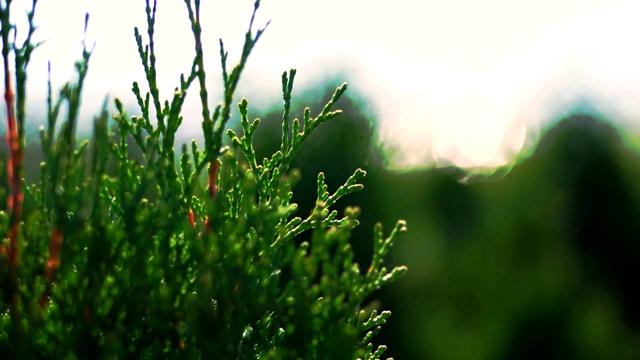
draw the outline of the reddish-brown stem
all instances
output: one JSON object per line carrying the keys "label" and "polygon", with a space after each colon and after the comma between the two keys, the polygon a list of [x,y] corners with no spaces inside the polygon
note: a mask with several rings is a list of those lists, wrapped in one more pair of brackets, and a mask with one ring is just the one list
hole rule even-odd
{"label": "reddish-brown stem", "polygon": [[209,184],[209,189],[210,195],[212,200],[215,201],[217,195],[218,189],[217,181],[219,168],[219,163],[217,159],[214,159],[211,164],[209,168],[209,176],[208,180]]}
{"label": "reddish-brown stem", "polygon": [[62,245],[63,239],[63,235],[61,231],[57,228],[52,231],[49,250],[49,257],[47,262],[47,266],[45,272],[45,276],[48,281],[52,281],[53,275],[58,268],[60,264],[60,250]]}
{"label": "reddish-brown stem", "polygon": [[7,170],[9,180],[8,185],[8,190],[10,194],[7,198],[7,212],[10,217],[8,237],[9,249],[8,253],[13,291],[11,298],[10,311],[12,318],[16,320],[16,325],[19,329],[18,299],[19,295],[17,287],[18,279],[18,261],[19,257],[18,246],[22,208],[23,196],[21,187],[23,152],[15,111],[15,96],[12,89],[11,78],[11,73],[9,69],[9,52],[10,44],[8,38],[9,33],[7,28],[9,21],[9,2],[6,3],[7,8],[3,9],[2,38],[3,45],[2,54],[4,69],[5,88],[4,97],[6,106],[7,122],[6,137],[10,153]]}
{"label": "reddish-brown stem", "polygon": [[[8,169],[9,183],[11,196],[7,197],[7,210],[10,215],[9,244],[9,260],[12,271],[16,274],[18,261],[18,249],[19,225],[21,220],[22,212],[23,195],[21,187],[21,173],[23,157],[21,142],[19,136],[14,106],[15,98],[11,84],[11,75],[7,66],[5,66],[5,92],[4,96],[7,110],[7,142],[9,146],[10,154],[8,165]],[[5,59],[5,65],[8,65],[8,59]],[[5,58],[8,54],[3,54]]]}
{"label": "reddish-brown stem", "polygon": [[204,223],[205,227],[205,232],[208,233],[211,231],[211,226],[208,215],[207,217],[206,215]]}
{"label": "reddish-brown stem", "polygon": [[195,228],[195,219],[194,214],[192,209],[190,209],[189,212],[189,221],[192,228]]}
{"label": "reddish-brown stem", "polygon": [[39,304],[43,309],[50,294],[50,286],[53,279],[54,272],[57,270],[60,264],[60,251],[63,240],[63,235],[61,231],[57,228],[55,228],[51,235],[49,251],[49,255],[44,274],[47,281],[46,288],[40,297]]}
{"label": "reddish-brown stem", "polygon": [[[217,178],[218,180],[219,165],[220,165],[217,159],[213,159],[209,168],[208,184],[208,188],[211,198],[214,203],[217,196],[218,190]],[[205,231],[208,232],[211,230],[211,226],[210,221],[208,215],[205,219]]]}

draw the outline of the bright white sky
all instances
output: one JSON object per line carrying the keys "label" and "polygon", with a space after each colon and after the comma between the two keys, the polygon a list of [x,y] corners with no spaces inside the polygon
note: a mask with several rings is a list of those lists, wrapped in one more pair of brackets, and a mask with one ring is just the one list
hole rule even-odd
{"label": "bright white sky", "polygon": [[[539,127],[582,101],[590,101],[596,109],[635,129],[640,112],[640,2],[629,0],[405,0],[383,1],[347,0],[263,0],[254,28],[272,21],[254,52],[238,95],[247,97],[255,108],[280,101],[280,73],[293,67],[298,68],[297,87],[299,92],[325,78],[345,79],[355,95],[372,100],[370,110],[379,120],[379,142],[391,152],[394,168],[454,164],[468,168],[497,166],[508,162],[537,136]],[[132,104],[131,80],[145,81],[133,38],[133,26],[145,29],[144,0],[39,0],[39,36],[50,40],[37,51],[30,67],[32,100],[41,102],[45,94],[47,58],[52,60],[54,82],[59,85],[72,76],[72,62],[80,56],[84,11],[91,11],[88,40],[96,43],[86,85],[84,115],[88,120],[99,108],[107,94]],[[183,0],[159,0],[156,37],[161,80],[167,98],[178,83],[178,75],[189,70],[193,47]],[[222,37],[233,61],[238,57],[253,5],[253,0],[203,0],[203,25],[207,42],[205,58],[209,64],[210,88],[219,88],[218,38]],[[192,96],[187,116],[184,136],[197,137],[200,127],[196,96]]]}

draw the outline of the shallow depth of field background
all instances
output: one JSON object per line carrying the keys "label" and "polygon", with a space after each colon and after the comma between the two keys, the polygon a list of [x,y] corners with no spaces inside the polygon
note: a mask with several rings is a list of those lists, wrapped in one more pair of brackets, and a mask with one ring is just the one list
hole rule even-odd
{"label": "shallow depth of field background", "polygon": [[[636,294],[640,237],[640,156],[637,150],[640,119],[640,22],[635,20],[640,9],[633,1],[518,1],[490,0],[422,1],[398,0],[393,2],[264,0],[253,29],[272,21],[251,57],[238,96],[248,97],[253,116],[264,119],[256,146],[259,152],[273,151],[279,142],[280,73],[293,67],[298,69],[295,116],[301,117],[303,107],[309,105],[315,113],[344,80],[351,88],[338,105],[346,114],[320,129],[303,149],[296,165],[302,170],[303,180],[294,191],[302,212],[308,212],[315,199],[315,175],[324,170],[329,185],[336,188],[359,166],[368,170],[364,191],[344,199],[337,207],[358,204],[363,208],[362,225],[353,235],[365,269],[372,226],[380,220],[389,230],[397,218],[407,219],[410,232],[388,257],[389,265],[407,264],[409,275],[372,298],[394,314],[378,340],[390,346],[387,355],[400,359],[511,359],[515,358],[634,359],[640,357],[640,299]],[[73,63],[80,55],[85,10],[91,13],[85,42],[95,47],[86,85],[81,132],[90,130],[91,118],[108,98],[118,97],[128,105],[130,115],[138,114],[130,89],[132,80],[145,81],[133,38],[133,25],[145,32],[144,1],[117,1],[41,0],[39,37],[48,40],[35,52],[30,70],[30,130],[26,133],[36,154],[37,127],[45,122],[46,62],[50,58],[55,86],[73,76]],[[202,6],[211,101],[218,101],[220,76],[217,38],[222,37],[233,61],[238,58],[254,1],[207,1]],[[156,34],[160,84],[167,98],[178,82],[180,72],[188,72],[193,46],[182,0],[160,0]],[[200,123],[197,97],[192,95],[181,132],[182,140],[199,139]]]}

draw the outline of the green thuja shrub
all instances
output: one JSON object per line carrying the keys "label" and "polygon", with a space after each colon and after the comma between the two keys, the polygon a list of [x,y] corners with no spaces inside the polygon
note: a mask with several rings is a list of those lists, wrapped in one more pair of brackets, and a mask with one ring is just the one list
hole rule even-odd
{"label": "green thuja shrub", "polygon": [[[368,307],[366,302],[374,291],[398,278],[407,268],[386,269],[383,259],[406,226],[400,221],[386,238],[380,225],[373,230],[373,257],[367,269],[359,269],[349,241],[351,231],[358,223],[359,208],[334,209],[337,200],[363,187],[357,182],[366,174],[358,168],[340,188],[329,190],[321,172],[317,178],[317,202],[311,214],[298,214],[291,196],[300,172],[290,166],[298,150],[317,127],[341,114],[332,108],[346,90],[346,84],[338,88],[319,114],[313,116],[307,108],[301,119],[291,119],[290,109],[295,70],[282,74],[283,109],[281,148],[265,159],[257,159],[252,144],[260,119],[251,120],[247,99],[238,104],[241,131],[225,130],[232,115],[234,94],[249,55],[264,30],[252,31],[253,16],[238,64],[229,69],[227,53],[220,41],[224,100],[210,108],[202,44],[199,0],[184,0],[196,47],[192,65],[169,100],[161,100],[157,80],[154,34],[156,3],[146,2],[147,30],[144,37],[136,27],[135,37],[147,84],[132,83],[140,114],[130,117],[120,100],[115,100],[116,112],[111,118],[105,107],[95,119],[91,138],[79,141],[76,133],[82,90],[92,52],[86,45],[75,67],[78,76],[55,94],[49,81],[46,125],[39,130],[43,157],[39,178],[31,182],[24,179],[26,113],[26,71],[33,49],[33,20],[37,0],[27,15],[30,26],[24,42],[18,44],[10,14],[11,0],[1,1],[1,10],[8,150],[2,154],[0,177],[0,352],[3,358],[157,358],[286,359],[290,358],[379,359],[386,346],[374,346],[372,340],[391,313]],[[199,84],[204,148],[193,142],[175,153],[175,136],[184,119],[181,114],[187,90],[195,82]],[[255,1],[254,14],[261,3]]]}

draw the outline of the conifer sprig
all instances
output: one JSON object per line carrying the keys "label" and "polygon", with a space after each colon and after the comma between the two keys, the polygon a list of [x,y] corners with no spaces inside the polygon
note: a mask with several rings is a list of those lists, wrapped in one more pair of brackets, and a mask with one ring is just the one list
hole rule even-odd
{"label": "conifer sprig", "polygon": [[[256,1],[239,62],[229,70],[224,44],[220,41],[223,100],[210,111],[204,64],[200,0],[184,0],[195,43],[195,53],[190,71],[181,77],[170,99],[161,100],[156,61],[155,33],[157,1],[145,0],[147,43],[137,28],[133,32],[148,88],[145,94],[137,82],[131,87],[140,113],[130,117],[122,100],[116,99],[111,123],[106,105],[95,119],[92,137],[78,142],[76,133],[82,92],[92,51],[84,44],[80,59],[75,63],[76,77],[53,95],[49,65],[46,125],[39,131],[44,158],[37,183],[27,185],[21,168],[24,137],[26,68],[35,45],[30,44],[36,0],[28,17],[30,28],[25,44],[17,46],[9,12],[11,1],[2,2],[1,13],[10,164],[8,205],[0,211],[0,352],[14,358],[98,358],[205,358],[216,357],[242,359],[325,358],[379,359],[387,347],[373,345],[374,338],[391,313],[360,308],[371,293],[405,273],[405,266],[388,270],[382,263],[390,248],[406,229],[400,221],[386,239],[380,225],[374,229],[374,255],[368,271],[360,272],[350,240],[361,210],[348,206],[340,217],[334,207],[341,198],[364,187],[359,182],[366,172],[359,169],[332,193],[322,172],[318,175],[316,205],[310,214],[298,214],[298,206],[291,201],[300,171],[290,168],[296,153],[317,127],[340,114],[334,107],[348,85],[339,86],[315,119],[306,107],[302,120],[290,120],[295,69],[282,74],[283,110],[280,150],[259,160],[253,145],[260,119],[250,120],[248,99],[238,103],[242,135],[228,129],[231,146],[223,147],[222,134],[231,116],[235,93],[248,57],[265,29],[251,30],[261,1]],[[182,145],[180,155],[175,154],[176,134],[183,121],[182,112],[187,90],[197,78],[200,88],[204,150],[195,141]],[[12,67],[16,75],[17,113],[13,113]],[[16,64],[9,64],[9,50],[13,47]],[[29,210],[20,211],[23,192]]]}

